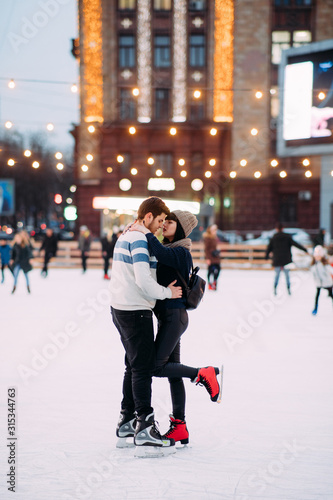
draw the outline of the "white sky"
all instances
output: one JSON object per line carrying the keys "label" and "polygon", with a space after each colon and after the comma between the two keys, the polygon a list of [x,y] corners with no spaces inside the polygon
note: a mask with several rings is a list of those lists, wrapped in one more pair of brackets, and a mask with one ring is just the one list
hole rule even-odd
{"label": "white sky", "polygon": [[[72,122],[78,123],[78,94],[73,94],[70,89],[71,84],[78,81],[78,65],[71,53],[71,38],[75,38],[78,32],[77,13],[77,0],[0,0],[0,129],[5,131],[4,124],[8,119],[14,123],[13,129],[27,134],[31,131],[46,130],[46,123],[53,122],[55,126],[54,132],[46,132],[47,141],[61,151],[67,149],[75,142],[69,132]],[[20,79],[69,82],[68,84],[37,83],[20,81]],[[8,82],[12,77],[16,82],[16,88],[11,91],[8,87]]]}

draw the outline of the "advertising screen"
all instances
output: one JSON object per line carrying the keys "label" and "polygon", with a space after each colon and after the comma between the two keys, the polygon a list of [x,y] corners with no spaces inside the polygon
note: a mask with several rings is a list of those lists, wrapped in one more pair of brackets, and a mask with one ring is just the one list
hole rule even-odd
{"label": "advertising screen", "polygon": [[13,215],[15,210],[15,198],[14,179],[0,179],[0,216],[5,215]]}

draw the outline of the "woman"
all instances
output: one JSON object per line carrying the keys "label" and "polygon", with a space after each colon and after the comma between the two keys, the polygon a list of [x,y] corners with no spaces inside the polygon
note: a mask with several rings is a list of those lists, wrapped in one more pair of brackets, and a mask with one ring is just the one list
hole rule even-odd
{"label": "woman", "polygon": [[311,265],[311,269],[314,279],[316,287],[315,305],[311,315],[317,315],[319,298],[322,289],[326,289],[329,297],[333,300],[333,280],[331,271],[331,267],[329,264],[324,247],[318,244],[314,249],[312,261]]}
{"label": "woman", "polygon": [[218,227],[215,223],[207,228],[206,232],[203,234],[204,242],[205,257],[208,267],[207,274],[208,288],[211,290],[217,290],[217,282],[220,272],[221,267],[220,262],[220,252],[217,248],[219,241],[217,235],[217,231]]}
{"label": "woman", "polygon": [[[182,378],[190,378],[192,382],[205,386],[210,395],[212,401],[220,402],[221,388],[216,376],[221,371],[213,366],[198,369],[180,364],[180,338],[187,328],[188,324],[188,314],[185,308],[185,298],[157,300],[154,311],[158,321],[158,329],[155,342],[156,354],[154,377],[168,377],[170,385],[173,413],[170,417],[170,429],[165,433],[164,437],[186,444],[190,441],[185,419],[185,390]],[[157,279],[158,283],[165,286],[173,280],[177,280],[176,286],[181,285],[178,275],[179,272],[188,284],[192,263],[192,258],[190,253],[191,241],[188,237],[198,222],[194,215],[186,211],[175,210],[168,215],[163,226],[163,244],[144,226],[137,222],[129,229],[140,231],[146,235],[150,250],[156,257],[158,261],[157,268]]]}
{"label": "woman", "polygon": [[31,293],[29,281],[28,272],[32,270],[32,267],[30,263],[30,259],[32,258],[32,248],[28,234],[24,231],[16,234],[14,238],[14,244],[12,249],[11,260],[10,264],[13,271],[14,279],[14,284],[12,294],[15,292],[19,273],[21,269],[25,276],[27,287],[28,293]]}

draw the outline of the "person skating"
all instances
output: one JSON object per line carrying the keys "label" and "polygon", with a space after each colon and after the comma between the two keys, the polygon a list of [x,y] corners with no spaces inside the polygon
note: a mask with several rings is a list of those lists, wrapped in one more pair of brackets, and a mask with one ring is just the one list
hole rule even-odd
{"label": "person skating", "polygon": [[[185,444],[189,443],[189,435],[185,418],[185,389],[183,378],[189,378],[192,382],[205,386],[213,402],[220,402],[222,384],[218,382],[217,375],[222,376],[222,370],[212,366],[202,368],[192,367],[181,364],[180,359],[180,338],[187,328],[189,320],[184,297],[173,300],[157,300],[154,310],[158,323],[158,328],[155,343],[155,367],[153,375],[157,377],[165,377],[169,379],[172,403],[172,413],[170,417],[170,428],[163,436]],[[180,283],[178,272],[188,284],[192,264],[190,232],[199,224],[196,218],[191,212],[176,210],[168,215],[163,225],[163,245],[146,226],[139,222],[132,225],[129,231],[139,231],[146,235],[150,251],[157,259],[157,282],[165,287],[170,279],[177,280],[176,284]]]}
{"label": "person skating", "polygon": [[26,281],[27,289],[28,293],[31,293],[29,280],[28,273],[32,270],[32,266],[30,260],[32,257],[32,248],[28,234],[24,231],[20,231],[22,232],[16,234],[14,238],[14,244],[12,250],[10,265],[13,270],[14,280],[14,285],[12,290],[12,294],[15,293],[19,274],[20,270],[22,270],[24,274]]}
{"label": "person skating", "polygon": [[208,227],[206,231],[203,235],[205,256],[208,268],[207,269],[207,276],[208,288],[211,290],[217,290],[217,283],[221,268],[220,251],[218,250],[218,246],[219,240],[217,236],[217,232],[218,226],[214,224]]}
{"label": "person skating", "polygon": [[[156,280],[156,258],[149,253],[147,240],[145,236],[138,232],[131,232],[127,230],[117,240],[114,251],[112,272],[110,284],[111,298],[111,312],[113,321],[120,334],[121,341],[125,350],[125,370],[123,382],[123,395],[119,420],[116,432],[118,439],[117,447],[125,447],[129,444],[125,441],[127,437],[134,438],[135,456],[161,456],[175,451],[174,440],[162,437],[157,428],[154,417],[154,411],[151,405],[151,393],[152,373],[154,366],[154,338],[152,310],[155,305],[156,299],[177,298],[181,297],[182,293],[181,287],[175,287],[173,282],[166,287],[159,285]],[[153,232],[161,227],[169,210],[163,201],[155,196],[145,200],[138,209],[138,219]]]}
{"label": "person skating", "polygon": [[101,240],[102,248],[102,255],[104,262],[104,279],[109,280],[110,278],[108,274],[110,259],[113,257],[114,247],[117,240],[117,234],[111,230],[108,230],[105,235]]}
{"label": "person skating", "polygon": [[315,305],[312,313],[314,316],[317,315],[318,309],[318,305],[320,293],[322,289],[326,289],[328,292],[328,296],[333,300],[333,286],[332,269],[328,261],[324,247],[318,244],[314,249],[313,257],[311,265],[311,269],[314,279],[316,286]]}
{"label": "person skating", "polygon": [[1,284],[4,283],[5,276],[4,275],[4,271],[6,267],[9,268],[9,264],[11,255],[11,248],[8,244],[6,240],[2,239],[1,241],[0,239],[0,250],[1,270]]}
{"label": "person skating", "polygon": [[79,245],[79,249],[81,252],[81,257],[82,269],[83,273],[85,273],[87,269],[87,264],[88,254],[90,249],[91,243],[91,237],[90,232],[87,226],[84,225],[80,227]]}
{"label": "person skating", "polygon": [[276,225],[276,231],[277,231],[271,239],[267,247],[265,258],[267,260],[270,254],[273,254],[272,264],[275,270],[274,287],[274,294],[276,295],[281,271],[283,271],[285,275],[288,294],[291,295],[289,269],[285,267],[292,262],[291,249],[293,245],[306,253],[308,253],[306,248],[293,240],[291,236],[283,232],[283,226],[281,222]]}
{"label": "person skating", "polygon": [[40,249],[40,253],[44,252],[44,258],[43,267],[41,273],[42,276],[46,278],[48,274],[48,264],[51,258],[55,257],[57,252],[58,246],[58,240],[56,236],[51,228],[47,228],[46,233],[44,237],[42,245]]}

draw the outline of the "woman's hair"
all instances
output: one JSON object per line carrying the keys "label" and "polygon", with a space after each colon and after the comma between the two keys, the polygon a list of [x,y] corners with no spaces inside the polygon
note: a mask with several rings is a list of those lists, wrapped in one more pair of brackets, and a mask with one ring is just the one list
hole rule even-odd
{"label": "woman's hair", "polygon": [[25,231],[21,231],[20,233],[21,239],[21,243],[19,244],[23,247],[31,245],[30,244],[30,238],[27,232]]}
{"label": "woman's hair", "polygon": [[208,226],[206,230],[203,234],[203,237],[206,238],[211,238],[215,237],[215,234],[213,234],[213,230],[216,228],[217,230],[217,225],[215,224],[211,224],[213,225]]}
{"label": "woman's hair", "polygon": [[[319,261],[320,262],[324,265],[330,264],[329,263],[326,257],[324,255]],[[317,261],[313,255],[312,257],[311,266],[315,265],[316,262],[318,262],[318,260]]]}
{"label": "woman's hair", "polygon": [[[168,216],[167,214],[166,220],[171,220],[176,222],[177,224],[176,231],[173,239],[172,242],[178,241],[185,238],[185,234],[183,229],[178,219],[174,213],[172,212],[170,212]],[[170,243],[169,239],[164,237],[162,242],[163,244],[167,243]]]}
{"label": "woman's hair", "polygon": [[157,197],[149,197],[149,198],[143,201],[140,206],[137,213],[138,219],[142,220],[145,216],[146,214],[151,213],[152,213],[153,217],[155,218],[163,213],[164,213],[169,216],[170,212],[170,211],[161,198]]}

